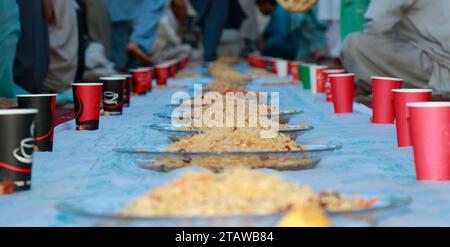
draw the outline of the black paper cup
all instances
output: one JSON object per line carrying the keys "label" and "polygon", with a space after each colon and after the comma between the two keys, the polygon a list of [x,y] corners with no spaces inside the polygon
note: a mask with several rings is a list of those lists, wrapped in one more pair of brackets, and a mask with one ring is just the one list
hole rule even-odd
{"label": "black paper cup", "polygon": [[124,90],[123,90],[126,78],[117,76],[115,77],[105,77],[99,78],[103,84],[103,105],[104,115],[122,115],[123,111],[123,96]]}
{"label": "black paper cup", "polygon": [[102,98],[102,93],[103,83],[74,83],[72,85],[74,98],[75,110],[75,115],[77,130],[88,130],[90,131],[99,129],[99,122],[101,106]]}
{"label": "black paper cup", "polygon": [[38,149],[34,151],[47,152],[53,152],[54,125],[56,106],[56,94],[30,94],[28,95],[17,95],[18,101],[18,105],[20,109],[37,109],[38,113],[35,118],[35,127],[34,131],[35,135],[35,144]]}
{"label": "black paper cup", "polygon": [[273,72],[273,63],[272,59],[265,58],[267,59],[263,60],[265,61],[265,67],[267,71],[272,72]]}
{"label": "black paper cup", "polygon": [[123,103],[124,107],[130,107],[132,91],[133,89],[133,75],[129,74],[122,74],[118,75],[114,75],[114,77],[125,77],[126,79],[124,86],[124,92]]}
{"label": "black paper cup", "polygon": [[13,181],[17,191],[25,191],[31,189],[32,165],[32,157],[34,145],[34,119],[39,110],[36,109],[16,109],[12,110],[0,110],[0,138],[1,142],[0,149],[0,181]]}

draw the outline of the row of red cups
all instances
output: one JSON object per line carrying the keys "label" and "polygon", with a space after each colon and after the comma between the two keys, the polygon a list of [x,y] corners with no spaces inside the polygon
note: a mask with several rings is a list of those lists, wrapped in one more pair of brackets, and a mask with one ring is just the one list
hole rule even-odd
{"label": "row of red cups", "polygon": [[[372,77],[373,109],[372,122],[375,124],[396,124],[398,147],[413,147],[417,179],[421,181],[450,181],[450,102],[430,102],[432,98],[432,90],[428,89],[402,89],[403,80],[395,78],[377,77]],[[353,111],[354,78],[354,74],[335,74],[329,76],[331,84],[332,94],[333,101],[336,113],[349,113]]]}
{"label": "row of red cups", "polygon": [[403,80],[395,78],[372,77],[373,95],[373,111],[372,122],[376,124],[396,124],[398,147],[413,147],[416,166],[416,174],[418,180],[427,181],[450,181],[450,102],[431,102],[433,90],[429,89],[402,89]]}
{"label": "row of red cups", "polygon": [[72,85],[74,97],[76,122],[77,130],[97,130],[99,127],[100,112],[103,105],[103,115],[121,115],[123,111],[123,107],[130,107],[131,95],[144,95],[152,90],[152,82],[155,76],[157,85],[167,85],[168,77],[174,77],[178,71],[185,68],[190,59],[189,57],[185,57],[160,64],[154,67],[143,67],[132,70],[130,74],[117,75],[100,78],[101,83],[75,83]]}
{"label": "row of red cups", "polygon": [[[396,124],[398,147],[413,147],[416,169],[416,175],[418,180],[423,181],[450,181],[450,102],[430,102],[432,98],[432,90],[428,89],[402,89],[403,79],[380,77],[372,77],[373,107],[372,123],[377,124]],[[354,83],[355,78],[354,74],[327,74],[331,87],[331,95],[336,113],[349,113],[353,112]]]}
{"label": "row of red cups", "polygon": [[[56,94],[29,94],[27,95],[17,95],[20,109],[0,110],[0,139],[4,140],[0,148],[0,179],[12,184],[11,188],[7,193],[30,190],[32,186],[33,153],[37,151],[44,152],[53,152],[53,144],[54,122],[56,106]],[[141,68],[136,70],[130,75],[118,75],[101,78],[101,83],[74,83],[73,88],[75,108],[77,130],[93,130],[98,129],[100,114],[102,103],[104,112],[110,115],[121,115],[124,104],[129,106],[132,89],[136,92],[137,87],[132,88],[132,84],[141,79],[146,92],[151,89],[151,81],[153,76],[150,76],[151,68]],[[175,67],[173,62],[167,63],[162,66],[156,66],[156,72],[160,67],[169,69],[168,76],[174,76],[178,70],[185,68],[189,61],[189,57],[178,60]]]}
{"label": "row of red cups", "polygon": [[[396,124],[398,147],[413,147],[417,179],[421,181],[450,181],[450,102],[430,102],[432,98],[432,89],[402,89],[403,80],[398,78],[372,77],[373,107],[372,124]],[[327,102],[332,102],[336,114],[353,113],[353,107],[355,76],[342,70],[322,70],[323,78],[318,75],[316,83],[324,83],[323,87]],[[302,79],[299,70],[300,62],[290,62],[290,72],[294,80]],[[255,65],[255,58],[252,59]],[[261,62],[256,64],[260,66]]]}

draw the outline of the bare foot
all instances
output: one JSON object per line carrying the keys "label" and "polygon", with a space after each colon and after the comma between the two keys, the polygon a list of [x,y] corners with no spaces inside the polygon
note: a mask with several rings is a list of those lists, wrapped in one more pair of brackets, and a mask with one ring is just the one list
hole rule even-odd
{"label": "bare foot", "polygon": [[139,46],[139,45],[133,42],[129,42],[126,48],[127,52],[134,58],[139,60],[142,64],[142,65],[149,66],[153,65],[153,63],[150,58]]}

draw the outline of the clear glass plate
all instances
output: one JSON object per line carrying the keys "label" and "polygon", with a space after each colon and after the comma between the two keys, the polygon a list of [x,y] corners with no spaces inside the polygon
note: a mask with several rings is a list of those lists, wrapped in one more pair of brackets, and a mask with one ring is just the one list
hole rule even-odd
{"label": "clear glass plate", "polygon": [[[160,123],[158,124],[149,125],[151,129],[159,131],[167,136],[169,140],[173,142],[177,142],[182,139],[198,134],[203,132],[199,130],[182,130],[175,128],[172,124]],[[312,126],[305,125],[303,126],[291,126],[287,129],[277,131],[280,133],[288,135],[294,140],[295,140],[300,136],[304,134],[309,131],[313,130]]]}
{"label": "clear glass plate", "polygon": [[[296,116],[304,113],[304,111],[298,110],[291,110],[289,111],[283,111],[276,115],[274,116],[279,118],[279,124],[287,124]],[[156,116],[170,121],[173,117],[177,119],[178,118],[182,121],[182,117],[181,112],[176,112],[172,110],[168,110],[153,114]],[[261,114],[260,116],[269,118],[270,120],[273,115],[267,115]],[[189,108],[185,108],[185,109],[190,110]]]}
{"label": "clear glass plate", "polygon": [[162,172],[166,172],[181,168],[195,166],[203,167],[218,171],[231,167],[242,167],[254,169],[266,168],[283,171],[286,170],[302,170],[315,168],[320,161],[324,153],[341,149],[342,145],[304,145],[306,149],[301,151],[263,152],[199,152],[195,153],[183,152],[172,152],[154,151],[140,148],[122,149],[114,149],[114,151],[127,156],[126,158],[134,162],[138,167],[149,170]]}
{"label": "clear glass plate", "polygon": [[[285,213],[280,213],[269,215],[252,215],[221,217],[127,217],[121,216],[117,213],[125,209],[133,199],[128,196],[101,196],[103,197],[76,198],[56,204],[56,207],[61,213],[77,217],[84,221],[82,224],[99,226],[122,227],[274,227],[283,217]],[[327,212],[334,227],[356,227],[375,226],[380,220],[393,214],[409,205],[412,201],[409,196],[402,194],[377,194],[355,193],[339,193],[344,197],[361,197],[365,199],[369,199],[378,198],[378,202],[369,209],[354,210],[339,212]]]}

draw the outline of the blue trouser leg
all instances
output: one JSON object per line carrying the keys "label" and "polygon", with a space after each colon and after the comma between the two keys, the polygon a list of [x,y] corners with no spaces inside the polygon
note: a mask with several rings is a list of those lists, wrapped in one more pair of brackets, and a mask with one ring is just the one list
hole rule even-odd
{"label": "blue trouser leg", "polygon": [[228,20],[229,8],[229,1],[217,0],[191,0],[192,4],[198,13],[200,19],[199,24],[202,29],[203,33],[203,38],[202,42],[204,47],[204,61],[209,62],[213,61],[217,59],[217,51],[220,43],[222,32],[226,25]]}
{"label": "blue trouser leg", "polygon": [[129,57],[126,51],[126,47],[129,41],[131,30],[131,23],[124,21],[122,22],[117,22],[113,23],[112,36],[112,48],[111,59],[115,64],[115,68],[124,68],[128,66]]}
{"label": "blue trouser leg", "polygon": [[221,38],[223,29],[224,29],[228,19],[228,8],[229,6],[228,1],[221,1],[213,0],[210,6],[210,8],[206,16],[206,20],[204,25],[203,34],[204,58],[205,62],[213,61],[217,59],[217,54],[220,43]]}

